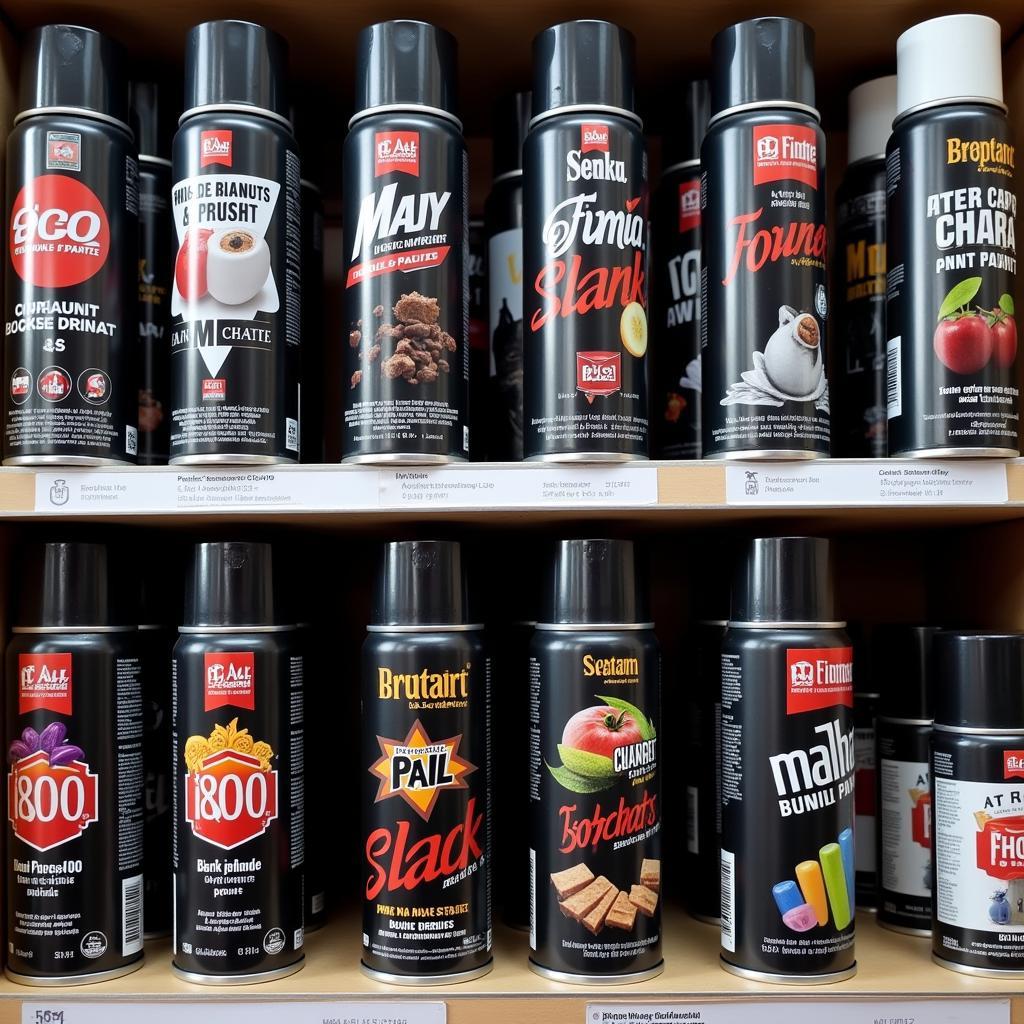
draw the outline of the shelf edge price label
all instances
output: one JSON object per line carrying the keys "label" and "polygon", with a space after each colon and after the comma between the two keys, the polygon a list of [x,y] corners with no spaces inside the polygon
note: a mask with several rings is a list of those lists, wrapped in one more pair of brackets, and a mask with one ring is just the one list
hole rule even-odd
{"label": "shelf edge price label", "polygon": [[25,1000],[22,1004],[21,1024],[136,1024],[143,1019],[148,1024],[179,1024],[183,1020],[209,1017],[213,1006],[217,1024],[278,1024],[285,1020],[293,1024],[445,1024],[447,1007],[444,1002],[412,1000],[371,1000],[317,1001],[268,999],[260,1002],[231,1002],[137,1001],[114,1001],[108,997],[103,1001],[46,1002]]}

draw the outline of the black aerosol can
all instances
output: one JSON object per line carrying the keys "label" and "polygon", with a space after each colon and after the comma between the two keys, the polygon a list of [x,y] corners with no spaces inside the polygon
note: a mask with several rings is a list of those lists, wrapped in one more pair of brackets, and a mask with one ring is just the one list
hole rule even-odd
{"label": "black aerosol can", "polygon": [[524,340],[525,458],[559,461],[622,461],[646,458],[649,450],[647,237],[648,231],[648,178],[645,142],[634,99],[634,40],[627,31],[604,21],[575,21],[550,27],[534,40],[533,118],[524,148]]}
{"label": "black aerosol can", "polygon": [[132,602],[114,580],[113,561],[104,543],[50,542],[31,552],[22,576],[16,622],[6,656],[7,806],[8,827],[6,848],[7,974],[12,980],[31,985],[85,984],[123,975],[141,966],[143,954],[143,711],[140,657],[135,626],[127,624]]}
{"label": "black aerosol can", "polygon": [[935,961],[945,968],[977,976],[1019,978],[1024,974],[1024,706],[1024,634],[994,635],[942,632],[933,639],[933,661],[936,669],[931,774],[934,827],[932,950]]}
{"label": "black aerosol can", "polygon": [[389,21],[362,30],[357,46],[356,109],[344,147],[344,208],[345,328],[342,391],[344,395],[343,460],[352,462],[439,463],[468,458],[470,450],[469,397],[467,154],[457,113],[455,40],[449,33],[420,21]]}
{"label": "black aerosol can", "polygon": [[299,387],[301,319],[301,248],[300,164],[286,97],[287,43],[272,31],[244,21],[214,21],[192,28],[186,44],[185,107],[174,142],[172,207],[177,247],[172,294],[170,462],[177,464],[265,464],[299,461]]}
{"label": "black aerosol can", "polygon": [[655,976],[663,969],[661,942],[661,802],[658,751],[660,720],[660,656],[630,541],[597,539],[559,541],[542,594],[541,612],[530,650],[530,838],[531,900],[530,967],[552,980],[589,984],[595,979],[634,983]]}
{"label": "black aerosol can", "polygon": [[186,582],[184,623],[174,650],[172,767],[174,782],[174,924],[173,969],[178,976],[197,983],[240,984],[267,981],[293,973],[303,966],[303,810],[303,663],[294,625],[287,622],[274,581],[271,547],[265,543],[235,541],[198,543]]}
{"label": "black aerosol can", "polygon": [[886,366],[885,308],[886,304],[886,245],[885,241],[886,175],[885,152],[896,111],[896,76],[886,76],[863,83],[850,92],[848,103],[848,165],[837,196],[836,237],[835,325],[832,376],[835,386],[835,411],[833,419],[833,454],[843,458],[885,457],[887,431],[885,376]]}
{"label": "black aerosol can", "polygon": [[362,651],[362,725],[363,773],[361,800],[364,847],[363,969],[371,977],[396,984],[425,985],[471,980],[488,972],[492,964],[491,944],[490,671],[481,625],[473,622],[461,548],[452,541],[406,541],[389,543],[384,550],[372,623]]}
{"label": "black aerosol can", "polygon": [[22,48],[19,112],[7,141],[7,205],[10,228],[5,276],[4,415],[3,457],[6,465],[96,465],[137,461],[136,309],[138,234],[138,168],[128,120],[128,91],[121,48],[94,30],[68,25],[50,25],[29,32]]}
{"label": "black aerosol can", "polygon": [[937,631],[934,627],[901,625],[878,628],[873,641],[873,665],[892,682],[884,691],[877,723],[879,836],[878,841],[879,888],[877,921],[886,928],[918,936],[931,934],[932,900],[933,813],[930,780],[930,746],[932,731],[932,642]]}
{"label": "black aerosol can", "polygon": [[836,621],[828,540],[803,537],[754,539],[738,564],[732,594],[732,611],[722,650],[721,741],[722,832],[721,885],[722,965],[742,977],[780,983],[815,984],[840,981],[854,974],[854,797],[853,652],[844,622]]}
{"label": "black aerosol can", "polygon": [[701,453],[700,305],[701,293],[701,192],[700,149],[709,116],[710,95],[706,80],[688,82],[682,89],[681,109],[672,131],[663,138],[662,178],[654,197],[652,211],[652,238],[654,273],[652,288],[653,357],[652,414],[653,455],[663,459],[698,459]]}
{"label": "black aerosol can", "polygon": [[301,396],[302,418],[301,461],[305,463],[320,463],[325,461],[325,410],[326,400],[325,373],[324,208],[321,192],[313,182],[305,178],[301,180],[302,238],[302,294]]}
{"label": "black aerosol can", "polygon": [[168,102],[162,88],[155,83],[135,81],[131,89],[131,121],[139,156],[138,356],[138,462],[144,465],[166,464],[168,459],[171,400],[170,388],[171,293],[175,247],[172,240],[170,144],[173,132],[168,125]]}
{"label": "black aerosol can", "polygon": [[485,206],[485,230],[487,238],[488,308],[488,327],[490,350],[489,382],[486,413],[488,458],[495,461],[520,461],[523,456],[523,147],[530,118],[532,101],[531,92],[518,92],[502,98],[496,105],[493,120],[493,184]]}
{"label": "black aerosol can", "polygon": [[768,17],[743,22],[722,31],[714,38],[710,122],[702,149],[702,330],[703,458],[807,459],[827,456],[831,448],[826,353],[827,302],[825,144],[815,103],[812,30],[793,19]]}
{"label": "black aerosol can", "polygon": [[876,908],[878,887],[877,876],[877,756],[876,725],[882,689],[888,679],[883,666],[877,673],[873,671],[872,650],[860,625],[848,624],[857,665],[853,702],[855,737],[855,901],[858,910],[872,911]]}
{"label": "black aerosol can", "polygon": [[887,365],[888,451],[890,455],[940,457],[1017,456],[1019,448],[1019,365],[1017,360],[1015,219],[1017,203],[1013,139],[1003,99],[1000,25],[986,16],[957,15],[925,21],[904,32],[897,41],[897,114],[887,154]]}

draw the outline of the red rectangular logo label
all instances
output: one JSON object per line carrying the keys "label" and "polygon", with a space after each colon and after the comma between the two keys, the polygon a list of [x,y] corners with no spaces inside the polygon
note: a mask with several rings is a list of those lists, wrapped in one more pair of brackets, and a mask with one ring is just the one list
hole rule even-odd
{"label": "red rectangular logo label", "polygon": [[419,177],[420,134],[416,131],[399,131],[395,132],[375,132],[375,178],[391,172],[399,172]]}
{"label": "red rectangular logo label", "polygon": [[608,152],[610,148],[610,129],[608,125],[595,123],[581,124],[581,152],[585,153],[593,151]]}
{"label": "red rectangular logo label", "polygon": [[1004,779],[1019,778],[1024,778],[1024,750],[1012,750],[1004,752]]}
{"label": "red rectangular logo label", "polygon": [[818,146],[817,133],[813,127],[786,124],[782,125],[760,125],[753,128],[753,181],[755,185],[787,180],[799,181],[816,190],[818,186]]}
{"label": "red rectangular logo label", "polygon": [[70,716],[72,712],[72,653],[48,653],[44,654],[20,654],[18,664],[19,680],[18,684],[19,714],[43,709]]}
{"label": "red rectangular logo label", "polygon": [[700,228],[701,216],[700,191],[700,178],[695,178],[679,183],[679,233],[682,234]]}
{"label": "red rectangular logo label", "polygon": [[223,401],[226,397],[226,379],[222,378],[216,379],[204,379],[202,382],[202,397],[203,401]]}
{"label": "red rectangular logo label", "polygon": [[911,838],[914,843],[926,849],[931,849],[932,827],[931,798],[930,793],[923,793],[914,803],[911,814]]}
{"label": "red rectangular logo label", "polygon": [[200,166],[205,167],[215,163],[229,167],[232,166],[232,130],[220,130],[205,130],[201,132],[200,144],[201,148],[200,161]]}
{"label": "red rectangular logo label", "polygon": [[577,352],[577,389],[592,401],[594,396],[606,396],[617,392],[621,386],[621,359],[619,353],[611,353],[603,352]]}
{"label": "red rectangular logo label", "polygon": [[204,654],[204,710],[208,711],[228,705],[248,710],[255,710],[255,681],[254,654],[250,652],[218,652]]}
{"label": "red rectangular logo label", "polygon": [[978,868],[993,878],[1008,882],[1024,879],[1024,816],[1009,816],[1002,818],[992,818],[986,821],[976,836],[976,858]]}
{"label": "red rectangular logo label", "polygon": [[853,708],[853,651],[852,647],[825,649],[787,649],[787,715],[798,714],[842,705]]}

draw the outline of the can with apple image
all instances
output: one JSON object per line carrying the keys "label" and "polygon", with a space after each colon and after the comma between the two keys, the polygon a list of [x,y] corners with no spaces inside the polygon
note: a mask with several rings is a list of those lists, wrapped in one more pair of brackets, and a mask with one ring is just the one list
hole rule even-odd
{"label": "can with apple image", "polygon": [[830,455],[830,416],[826,342],[827,312],[825,141],[815,103],[812,30],[789,18],[764,17],[743,22],[721,31],[714,39],[710,121],[701,151],[702,177],[702,289],[701,308],[702,456],[707,459],[811,459]]}
{"label": "can with apple image", "polygon": [[232,464],[255,465],[298,462],[300,449],[301,225],[300,167],[285,88],[288,44],[271,30],[243,21],[214,21],[192,28],[186,46],[186,108],[173,144],[171,201],[177,245],[172,292],[170,463],[175,464]]}
{"label": "can with apple image", "polygon": [[523,335],[524,339],[524,456],[529,460],[619,462],[649,457],[648,360],[648,180],[646,146],[634,99],[634,39],[628,32],[605,21],[575,21],[552,26],[534,39],[533,117],[523,150],[524,227]]}
{"label": "can with apple image", "polygon": [[578,539],[558,541],[541,597],[541,615],[530,648],[529,682],[530,690],[530,967],[551,980],[582,984],[638,982],[658,975],[663,968],[661,944],[661,782],[657,749],[660,724],[660,655],[630,540]]}
{"label": "can with apple image", "polygon": [[897,41],[897,114],[887,153],[887,386],[888,454],[907,457],[1016,457],[1019,451],[1019,366],[1017,358],[1015,221],[1017,204],[1014,141],[1003,100],[1000,25],[987,16],[957,15],[924,21],[903,33]]}

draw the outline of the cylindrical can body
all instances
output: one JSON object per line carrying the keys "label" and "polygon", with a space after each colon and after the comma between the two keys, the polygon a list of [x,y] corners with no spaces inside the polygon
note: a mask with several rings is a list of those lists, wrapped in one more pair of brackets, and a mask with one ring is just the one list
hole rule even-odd
{"label": "cylindrical can body", "polygon": [[171,405],[170,382],[171,291],[174,269],[171,261],[175,249],[172,241],[171,194],[171,165],[162,158],[142,156],[139,165],[138,360],[138,460],[141,465],[167,464],[169,449],[169,426]]}
{"label": "cylindrical can body", "polygon": [[300,394],[302,430],[301,445],[301,462],[318,463],[325,461],[325,398],[328,390],[325,386],[324,233],[324,211],[321,193],[310,181],[301,180],[302,227],[302,301],[301,384]]}
{"label": "cylindrical can body", "polygon": [[455,120],[411,110],[373,113],[354,122],[345,142],[344,226],[345,308],[343,456],[346,461],[436,463],[468,458],[470,447],[468,408],[469,379],[467,157],[460,126]]}
{"label": "cylindrical can body", "polygon": [[595,978],[639,981],[659,973],[663,966],[661,942],[661,783],[657,752],[660,723],[660,655],[653,629],[632,627],[547,628],[537,627],[530,649],[530,865],[532,884],[530,947],[531,967],[555,980],[586,982]]}
{"label": "cylindrical can body", "polygon": [[[324,661],[324,638],[319,628],[309,623],[303,623],[297,628],[303,662],[305,714],[304,803],[311,808],[327,807],[330,799],[326,781],[330,770],[327,762],[331,745],[332,715],[322,710],[330,707],[326,667]],[[326,814],[304,814],[304,928],[307,933],[323,926],[327,918],[327,880],[332,861],[329,851],[331,835],[331,820]]]}
{"label": "cylindrical can body", "polygon": [[855,872],[856,904],[858,909],[875,909],[878,901],[877,857],[877,765],[876,722],[879,700],[879,694],[856,691],[854,696],[855,752]]}
{"label": "cylindrical can body", "polygon": [[700,305],[701,297],[701,187],[699,159],[672,167],[665,172],[654,197],[652,213],[653,233],[652,245],[654,269],[652,310],[655,338],[652,389],[652,428],[654,457],[664,459],[698,459],[701,453]]}
{"label": "cylindrical can body", "polygon": [[222,463],[264,464],[298,462],[301,313],[301,216],[299,155],[290,127],[278,119],[241,112],[209,110],[188,115],[174,138],[172,206],[177,247],[172,294],[170,462],[191,464]]}
{"label": "cylindrical can body", "polygon": [[878,921],[886,927],[911,934],[926,935],[931,933],[932,910],[932,800],[930,782],[930,754],[931,722],[896,719],[882,716],[877,721],[879,836],[879,888]]}
{"label": "cylindrical can body", "polygon": [[7,141],[7,204],[10,220],[9,254],[5,274],[5,424],[3,450],[5,464],[80,464],[135,463],[137,451],[136,316],[139,193],[138,166],[128,129],[111,123],[63,112],[28,117],[12,129]]}
{"label": "cylindrical can body", "polygon": [[852,648],[842,628],[754,628],[730,624],[723,639],[721,670],[722,901],[722,963],[729,971],[760,980],[808,984],[842,980],[854,973],[854,789],[855,755]]}
{"label": "cylindrical can body", "polygon": [[833,454],[840,457],[877,458],[886,457],[886,335],[885,331],[886,293],[886,245],[885,238],[886,176],[884,159],[866,159],[848,167],[837,197],[836,239],[838,275],[834,305],[835,349],[832,354],[832,375],[836,387],[833,426]]}
{"label": "cylindrical can body", "polygon": [[174,784],[174,971],[188,980],[224,984],[272,980],[300,969],[303,961],[303,759],[303,664],[293,628],[276,626],[270,630],[182,631],[174,650],[172,767]]}
{"label": "cylindrical can body", "polygon": [[645,142],[639,121],[605,110],[560,113],[533,124],[524,146],[524,452],[527,459],[622,461],[649,457],[647,233],[648,174]]}
{"label": "cylindrical can body", "polygon": [[1019,385],[1015,310],[1016,285],[1014,146],[1005,111],[992,105],[957,103],[905,115],[896,121],[887,156],[887,360],[888,454],[895,456],[1017,456],[1019,448]]}
{"label": "cylindrical can body", "polygon": [[474,218],[468,222],[468,267],[467,271],[468,331],[470,358],[470,379],[472,392],[469,398],[469,407],[473,417],[470,434],[472,440],[470,456],[474,461],[486,460],[487,434],[486,426],[487,408],[488,366],[490,358],[488,336],[487,281],[487,244],[483,218]]}
{"label": "cylindrical can body", "polygon": [[703,458],[816,458],[830,454],[830,429],[826,339],[828,314],[825,140],[817,118],[809,111],[761,108],[728,114],[711,123],[702,145],[702,291],[701,354]]}
{"label": "cylindrical can body", "polygon": [[400,628],[374,627],[364,644],[362,658],[363,757],[362,812],[364,846],[363,965],[372,978],[411,985],[469,980],[491,969],[490,777],[489,736],[489,667],[481,629],[438,626],[436,632],[402,632]]}
{"label": "cylindrical can body", "polygon": [[15,633],[6,655],[8,756],[7,971],[14,980],[36,985],[81,984],[125,974],[141,965],[143,954],[143,704],[140,655],[135,629],[89,632]]}

